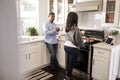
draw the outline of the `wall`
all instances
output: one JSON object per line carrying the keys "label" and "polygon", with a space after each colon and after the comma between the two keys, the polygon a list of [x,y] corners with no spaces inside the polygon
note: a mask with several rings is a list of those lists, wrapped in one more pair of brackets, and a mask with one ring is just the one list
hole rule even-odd
{"label": "wall", "polygon": [[[90,12],[77,12],[79,18],[77,19],[79,19],[78,23],[79,27],[86,28],[101,28],[102,24],[103,15],[104,11],[90,11],[92,12],[88,11]],[[94,1],[92,0],[74,0],[77,2],[90,1]],[[103,0],[103,3],[105,3],[106,0]],[[93,0],[95,1],[97,0]],[[104,5],[106,4],[102,4]]]}
{"label": "wall", "polygon": [[83,27],[92,28],[100,28],[102,23],[102,12],[77,12],[78,14],[79,19],[78,17],[79,21],[78,22],[79,27]]}
{"label": "wall", "polygon": [[0,80],[22,80],[20,79],[19,78],[19,70],[18,57],[17,40],[17,24],[16,20],[17,22],[16,9],[15,0],[0,0]]}

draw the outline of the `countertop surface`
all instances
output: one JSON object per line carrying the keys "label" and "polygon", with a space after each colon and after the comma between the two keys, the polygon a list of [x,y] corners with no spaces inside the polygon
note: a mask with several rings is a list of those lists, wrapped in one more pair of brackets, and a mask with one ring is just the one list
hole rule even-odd
{"label": "countertop surface", "polygon": [[103,42],[99,43],[92,45],[97,48],[100,48],[110,50],[115,47],[118,46],[120,46],[120,44],[113,44],[113,45]]}
{"label": "countertop surface", "polygon": [[[44,36],[38,36],[30,37],[26,36],[25,38],[25,36],[20,39],[19,40],[19,44],[26,44],[36,42],[40,41],[44,41]],[[65,37],[63,36],[57,36],[58,40],[63,41],[65,41]]]}
{"label": "countertop surface", "polygon": [[44,36],[37,36],[31,37],[25,36],[27,37],[21,37],[23,38],[19,39],[19,44],[24,44],[31,43],[39,41],[43,41],[44,40]]}

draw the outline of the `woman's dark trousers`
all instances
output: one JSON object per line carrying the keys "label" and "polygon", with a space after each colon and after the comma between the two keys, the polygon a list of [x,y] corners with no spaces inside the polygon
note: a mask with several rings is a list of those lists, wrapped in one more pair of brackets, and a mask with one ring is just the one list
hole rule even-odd
{"label": "woman's dark trousers", "polygon": [[79,53],[79,50],[77,48],[67,47],[69,46],[64,46],[64,49],[67,55],[67,62],[66,60],[67,64],[66,66],[67,76],[70,77],[72,76],[72,72],[74,65],[74,64],[76,61],[77,57]]}

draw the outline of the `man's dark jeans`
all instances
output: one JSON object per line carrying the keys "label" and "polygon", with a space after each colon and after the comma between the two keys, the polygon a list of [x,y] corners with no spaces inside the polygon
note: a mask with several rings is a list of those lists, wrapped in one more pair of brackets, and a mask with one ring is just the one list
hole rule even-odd
{"label": "man's dark jeans", "polygon": [[50,44],[46,43],[48,49],[50,54],[50,68],[52,69],[56,69],[58,66],[58,61],[56,57],[57,52],[58,44]]}
{"label": "man's dark jeans", "polygon": [[72,76],[72,72],[74,65],[74,64],[76,61],[77,57],[79,53],[79,50],[77,48],[67,47],[69,46],[64,46],[64,49],[67,55],[67,62],[66,60],[67,64],[66,66],[67,76],[70,77]]}

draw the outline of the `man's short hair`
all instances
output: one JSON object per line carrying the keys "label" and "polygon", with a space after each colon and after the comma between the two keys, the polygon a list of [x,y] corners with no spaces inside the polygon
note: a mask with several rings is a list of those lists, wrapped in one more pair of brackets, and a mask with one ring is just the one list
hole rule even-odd
{"label": "man's short hair", "polygon": [[54,12],[50,12],[49,15],[50,17],[50,15],[54,15],[55,13]]}

